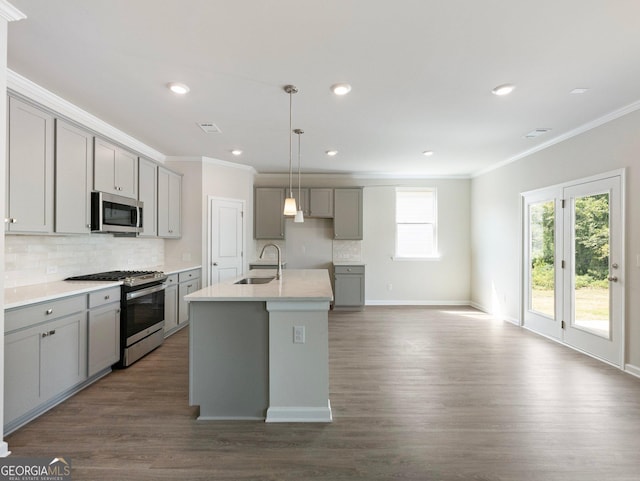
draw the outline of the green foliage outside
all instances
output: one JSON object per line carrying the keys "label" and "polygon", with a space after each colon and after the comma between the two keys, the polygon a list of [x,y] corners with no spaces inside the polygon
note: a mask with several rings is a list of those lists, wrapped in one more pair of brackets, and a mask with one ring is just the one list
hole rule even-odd
{"label": "green foliage outside", "polygon": [[[608,289],[609,261],[609,194],[600,194],[576,199],[575,238],[575,270],[576,274],[575,285],[576,289],[588,288],[595,289]],[[555,222],[553,201],[548,203],[534,205],[531,209],[531,220],[532,288],[540,290],[554,290],[554,226]]]}

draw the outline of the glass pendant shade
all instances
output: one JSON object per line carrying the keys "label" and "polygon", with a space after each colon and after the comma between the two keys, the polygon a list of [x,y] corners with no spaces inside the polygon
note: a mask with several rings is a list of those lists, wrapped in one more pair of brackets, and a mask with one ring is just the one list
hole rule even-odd
{"label": "glass pendant shade", "polygon": [[302,210],[298,210],[295,215],[294,222],[297,223],[303,223],[304,221],[303,211]]}
{"label": "glass pendant shade", "polygon": [[287,216],[294,216],[297,214],[297,210],[295,198],[291,197],[289,197],[285,199],[284,210],[284,215]]}

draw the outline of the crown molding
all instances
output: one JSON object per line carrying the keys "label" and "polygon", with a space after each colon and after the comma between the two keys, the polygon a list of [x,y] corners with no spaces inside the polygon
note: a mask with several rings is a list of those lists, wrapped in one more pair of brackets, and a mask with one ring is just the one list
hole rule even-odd
{"label": "crown molding", "polygon": [[553,138],[521,153],[478,171],[472,174],[470,178],[475,178],[493,171],[557,144],[562,142],[617,119],[640,109],[640,100],[582,125],[563,134]]}
{"label": "crown molding", "polygon": [[27,18],[25,14],[11,4],[5,0],[0,0],[0,17],[4,18],[7,22],[16,21],[22,20]]}
{"label": "crown molding", "polygon": [[231,162],[219,159],[203,156],[175,156],[173,157],[166,157],[166,162],[199,162],[218,166],[227,168],[231,168],[241,170],[248,171],[254,174],[259,174],[253,166]]}
{"label": "crown molding", "polygon": [[8,68],[7,70],[7,87],[18,94],[90,130],[99,135],[103,136],[137,152],[143,156],[161,162],[165,162],[166,156],[158,151],[141,142],[120,130],[33,82]]}

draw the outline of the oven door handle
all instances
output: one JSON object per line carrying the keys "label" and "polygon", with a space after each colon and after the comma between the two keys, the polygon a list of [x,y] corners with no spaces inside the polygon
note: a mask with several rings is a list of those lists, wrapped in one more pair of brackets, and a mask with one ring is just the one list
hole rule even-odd
{"label": "oven door handle", "polygon": [[134,291],[126,294],[126,300],[130,300],[146,295],[164,290],[166,286],[165,284],[156,285],[151,287],[139,290]]}

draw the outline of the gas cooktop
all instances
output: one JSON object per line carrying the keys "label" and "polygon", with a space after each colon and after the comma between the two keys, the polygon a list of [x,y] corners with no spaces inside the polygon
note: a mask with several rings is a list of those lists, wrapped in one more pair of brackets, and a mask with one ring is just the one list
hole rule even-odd
{"label": "gas cooktop", "polygon": [[163,272],[157,271],[146,271],[124,270],[113,270],[115,271],[110,271],[92,274],[69,277],[64,280],[71,281],[123,281],[123,284],[130,287],[142,285],[154,282],[161,282],[167,277]]}

